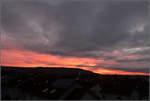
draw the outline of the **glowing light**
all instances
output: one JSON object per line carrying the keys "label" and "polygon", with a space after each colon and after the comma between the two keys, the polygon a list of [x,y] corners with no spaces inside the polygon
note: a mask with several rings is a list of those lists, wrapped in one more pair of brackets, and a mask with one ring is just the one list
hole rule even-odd
{"label": "glowing light", "polygon": [[89,66],[96,66],[96,64],[89,64]]}

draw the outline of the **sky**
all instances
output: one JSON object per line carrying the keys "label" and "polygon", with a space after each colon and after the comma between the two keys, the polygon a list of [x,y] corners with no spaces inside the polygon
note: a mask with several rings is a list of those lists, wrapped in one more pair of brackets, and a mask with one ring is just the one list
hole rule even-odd
{"label": "sky", "polygon": [[148,0],[2,0],[1,19],[1,46],[1,65],[6,66],[33,67],[60,67],[75,68],[79,68],[92,71],[97,73],[104,74],[111,74],[134,75],[149,75],[150,47],[149,43],[150,39],[149,27],[148,18]]}

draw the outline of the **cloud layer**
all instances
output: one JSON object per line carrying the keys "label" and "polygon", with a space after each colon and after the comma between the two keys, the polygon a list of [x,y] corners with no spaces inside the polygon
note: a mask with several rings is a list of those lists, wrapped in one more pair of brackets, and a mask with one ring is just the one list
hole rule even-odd
{"label": "cloud layer", "polygon": [[[3,1],[2,10],[2,49],[14,49],[30,51],[36,52],[40,54],[49,54],[62,56],[67,57],[89,58],[98,59],[103,59],[106,61],[112,60],[118,63],[110,67],[119,66],[120,68],[126,63],[130,62],[134,63],[135,69],[127,67],[123,70],[130,71],[137,71],[140,69],[136,69],[136,66],[142,62],[145,62],[146,65],[149,60],[149,53],[150,49],[149,45],[150,35],[148,32],[148,1],[137,0],[131,1],[123,1],[119,0],[113,1],[108,0],[106,1],[96,1],[98,0],[90,1],[86,1],[82,0],[77,1],[71,0],[72,1],[66,0],[56,1],[52,0],[36,1],[7,1]],[[145,72],[145,65],[140,65],[141,71]],[[129,58],[125,58],[128,56],[132,56],[134,55],[137,59]],[[110,63],[104,63],[103,67],[105,68]]]}

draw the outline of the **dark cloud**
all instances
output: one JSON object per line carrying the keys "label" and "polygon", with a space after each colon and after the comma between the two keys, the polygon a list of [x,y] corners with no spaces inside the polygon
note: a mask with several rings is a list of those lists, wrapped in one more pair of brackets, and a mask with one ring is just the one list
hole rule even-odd
{"label": "dark cloud", "polygon": [[[139,23],[145,23],[147,19],[147,6],[148,8],[147,2],[110,2],[112,3],[106,2],[89,2],[81,1],[63,2],[57,5],[54,5],[54,2],[44,3],[46,2],[27,2],[7,2],[3,3],[2,18],[2,25],[5,31],[9,33],[9,37],[10,36],[16,39],[15,41],[19,42],[23,45],[25,49],[47,53],[51,53],[63,55],[82,56],[91,55],[95,55],[90,53],[92,51],[107,50],[105,49],[111,50],[116,44],[121,42],[130,38],[130,31],[132,27]],[[86,50],[86,55],[85,53]]]}
{"label": "dark cloud", "polygon": [[131,59],[122,59],[116,61],[118,62],[150,62],[150,57],[145,57],[143,58]]}

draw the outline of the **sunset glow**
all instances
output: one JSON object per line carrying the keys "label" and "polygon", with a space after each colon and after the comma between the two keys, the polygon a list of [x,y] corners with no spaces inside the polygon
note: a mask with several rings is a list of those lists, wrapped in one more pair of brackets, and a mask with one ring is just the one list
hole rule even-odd
{"label": "sunset glow", "polygon": [[[10,50],[1,50],[2,55],[1,56],[1,65],[5,66],[9,66],[26,67],[58,67],[75,68],[79,68],[92,71],[96,73],[103,74],[127,75],[150,75],[147,73],[133,72],[129,72],[118,70],[105,69],[100,67],[94,69],[91,67],[96,66],[96,63],[104,63],[105,61],[101,59],[102,60],[96,60],[88,58],[81,58],[69,57],[65,58],[58,56],[43,54],[36,53],[29,51]],[[87,67],[80,67],[80,65],[83,65]],[[112,64],[111,61],[110,63]]]}

